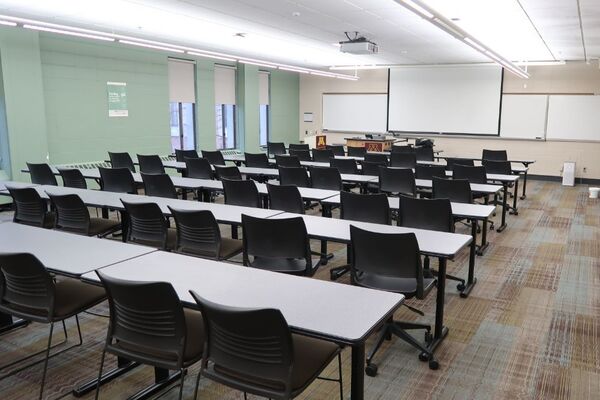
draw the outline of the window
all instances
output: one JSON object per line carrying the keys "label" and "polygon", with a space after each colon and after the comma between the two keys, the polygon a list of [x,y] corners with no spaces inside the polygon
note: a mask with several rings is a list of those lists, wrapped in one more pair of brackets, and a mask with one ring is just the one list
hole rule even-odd
{"label": "window", "polygon": [[270,123],[269,113],[270,87],[270,74],[267,72],[259,71],[259,146],[266,146],[269,139]]}
{"label": "window", "polygon": [[195,103],[194,64],[188,61],[172,59],[169,59],[168,65],[169,81],[170,113],[170,126],[171,150],[180,149],[188,150],[195,149]]}
{"label": "window", "polygon": [[215,66],[215,103],[216,149],[228,149],[235,148],[237,144],[236,137],[236,107],[235,100],[236,69],[232,67],[220,66]]}

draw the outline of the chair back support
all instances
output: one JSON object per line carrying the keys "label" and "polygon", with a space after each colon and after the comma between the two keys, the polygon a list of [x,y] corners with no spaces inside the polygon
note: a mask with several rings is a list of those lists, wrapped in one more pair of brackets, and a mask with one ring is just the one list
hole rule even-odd
{"label": "chair back support", "polygon": [[270,208],[287,212],[299,214],[305,214],[304,204],[298,187],[294,185],[277,185],[267,184],[267,188],[269,196]]}
{"label": "chair back support", "polygon": [[63,181],[63,185],[66,187],[85,189],[87,189],[87,183],[85,178],[79,169],[65,169],[59,168],[58,170],[60,174]]}
{"label": "chair back support", "polygon": [[175,149],[175,157],[177,162],[184,162],[186,158],[199,158],[198,152],[194,149],[188,150]]}
{"label": "chair back support", "polygon": [[432,192],[433,198],[445,198],[452,202],[463,203],[473,203],[473,195],[471,190],[469,181],[466,179],[445,179],[434,177],[432,180],[433,190]]}
{"label": "chair back support", "polygon": [[310,150],[310,149],[308,144],[304,144],[290,143],[289,146],[289,150]]}
{"label": "chair back support", "polygon": [[450,200],[446,199],[419,199],[400,196],[400,208],[399,212],[398,225],[406,227],[446,232],[454,232],[454,222]]}
{"label": "chair back support", "polygon": [[111,192],[136,194],[137,192],[135,181],[131,171],[126,168],[104,168],[100,167],[99,170],[101,180],[100,184],[101,190]]}
{"label": "chair back support", "polygon": [[125,168],[129,169],[133,173],[137,172],[130,154],[126,152],[108,152],[109,158],[112,168],[116,169],[117,168]]}
{"label": "chair back support", "polygon": [[128,215],[128,240],[151,244],[165,248],[167,243],[167,239],[168,223],[158,205],[154,203],[129,203],[121,200]]}
{"label": "chair back support", "polygon": [[73,231],[85,234],[89,233],[90,223],[90,217],[89,212],[86,206],[79,196],[75,194],[57,195],[48,194],[49,197],[56,211],[55,228]]}
{"label": "chair back support", "polygon": [[409,145],[393,145],[391,148],[391,154],[398,153],[415,153],[415,148]]}
{"label": "chair back support", "polygon": [[361,194],[342,191],[340,194],[340,219],[391,225],[391,214],[388,199],[385,194]]}
{"label": "chair back support", "polygon": [[416,186],[414,174],[412,169],[402,168],[379,167],[379,190],[386,193],[407,195],[414,197],[416,194]]}
{"label": "chair back support", "polygon": [[452,158],[448,157],[447,159],[446,157],[446,169],[449,170],[453,170],[454,166],[454,165],[473,166],[474,166],[474,160],[472,159],[458,158]]}
{"label": "chair back support", "polygon": [[189,158],[185,158],[187,177],[191,178],[200,179],[214,179],[214,173],[212,169],[209,161],[203,158]]}
{"label": "chair back support", "polygon": [[151,174],[141,173],[142,179],[144,184],[145,194],[149,196],[161,197],[175,199],[177,198],[177,192],[172,181],[171,177],[167,174]]}
{"label": "chair back support", "polygon": [[310,150],[298,149],[291,149],[290,147],[289,154],[292,156],[296,156],[301,161],[312,161],[312,158]]}
{"label": "chair back support", "polygon": [[137,156],[139,167],[141,173],[152,174],[164,174],[165,172],[164,167],[162,161],[158,155],[138,155]]}
{"label": "chair back support", "polygon": [[356,160],[352,159],[348,159],[332,158],[330,161],[330,166],[337,169],[342,174],[359,174],[358,166]]}
{"label": "chair back support", "polygon": [[486,173],[491,174],[512,175],[512,167],[510,161],[501,161],[483,160],[481,164],[485,167]]}
{"label": "chair back support", "polygon": [[13,221],[19,223],[43,227],[48,209],[46,202],[42,199],[36,189],[32,188],[15,188],[7,187],[8,190],[13,199],[14,209]]}
{"label": "chair back support", "polygon": [[366,148],[364,147],[349,147],[347,148],[348,152],[348,156],[357,157],[365,157],[366,153]]}
{"label": "chair back support", "polygon": [[35,184],[46,185],[58,186],[56,178],[51,168],[48,164],[44,163],[37,164],[28,162],[27,165],[30,175],[31,182]]}
{"label": "chair back support", "polygon": [[334,153],[333,150],[329,149],[313,149],[312,151],[313,161],[318,162],[324,162],[329,163],[331,159],[335,158],[334,157]]}
{"label": "chair back support", "polygon": [[417,160],[418,161],[434,161],[434,152],[432,147],[426,146],[419,146],[415,148],[415,152]]}
{"label": "chair back support", "polygon": [[242,180],[242,176],[237,166],[221,166],[215,165],[215,175],[217,179],[221,180],[225,179],[234,180]]}
{"label": "chair back support", "polygon": [[446,170],[445,166],[441,165],[423,165],[417,164],[415,168],[415,175],[416,179],[432,180],[433,177],[444,178],[446,177]]}
{"label": "chair back support", "polygon": [[270,164],[268,158],[268,156],[264,153],[245,153],[245,163],[247,167],[262,168],[269,168]]}
{"label": "chair back support", "polygon": [[169,207],[177,228],[177,238],[176,249],[186,253],[192,253],[213,258],[218,258],[221,242],[221,235],[218,223],[210,210],[179,210]]}
{"label": "chair back support", "polygon": [[267,150],[268,156],[284,155],[286,154],[286,150],[285,145],[283,142],[267,142]]}
{"label": "chair back support", "polygon": [[277,167],[301,167],[300,159],[296,156],[288,155],[276,155],[275,158]]}
{"label": "chair back support", "polygon": [[235,205],[239,206],[261,208],[261,198],[257,188],[256,183],[252,180],[236,180],[222,179],[225,202],[228,205]]}
{"label": "chair back support", "polygon": [[311,185],[314,188],[321,189],[343,191],[343,185],[341,175],[337,168],[327,167],[310,167],[309,170],[310,171]]}
{"label": "chair back support", "polygon": [[363,175],[374,176],[378,176],[379,174],[379,167],[386,167],[387,163],[380,162],[376,162],[362,161],[361,163],[362,169],[362,173]]}
{"label": "chair back support", "polygon": [[505,150],[495,150],[483,149],[482,154],[482,160],[501,161],[506,161],[508,160],[507,151]]}
{"label": "chair back support", "polygon": [[203,158],[207,159],[210,163],[211,164],[216,166],[217,165],[224,166],[226,165],[222,152],[218,150],[214,151],[201,150],[202,155],[202,159]]}
{"label": "chair back support", "polygon": [[302,187],[309,187],[311,186],[309,177],[306,170],[302,167],[279,167],[279,180],[281,185],[292,185]]}
{"label": "chair back support", "polygon": [[414,169],[417,164],[416,161],[416,154],[413,152],[392,152],[390,156],[390,166],[398,168],[409,168]]}
{"label": "chair back support", "polygon": [[487,184],[487,177],[486,168],[483,166],[466,166],[458,164],[453,166],[453,179],[467,179],[470,183],[481,184]]}
{"label": "chair back support", "polygon": [[366,153],[364,157],[364,161],[369,162],[378,163],[386,165],[390,164],[389,163],[388,157],[386,154],[374,153]]}
{"label": "chair back support", "polygon": [[344,146],[342,145],[326,145],[326,149],[328,149],[332,151],[335,157],[336,156],[343,156],[347,155],[345,153]]}

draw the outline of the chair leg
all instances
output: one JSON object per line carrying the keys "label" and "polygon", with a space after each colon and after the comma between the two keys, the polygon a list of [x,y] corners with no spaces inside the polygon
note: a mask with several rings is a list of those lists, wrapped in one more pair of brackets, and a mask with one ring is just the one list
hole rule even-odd
{"label": "chair leg", "polygon": [[394,334],[403,340],[417,349],[421,351],[419,358],[423,361],[429,361],[429,365],[430,369],[438,369],[438,363],[435,359],[433,355],[432,351],[429,350],[412,336],[402,329],[400,329],[396,326],[394,324],[391,328]]}
{"label": "chair leg", "polygon": [[178,400],[182,400],[184,384],[185,375],[184,370],[182,367],[180,370],[181,376],[180,380],[181,378],[179,394]]}
{"label": "chair leg", "polygon": [[39,396],[39,400],[42,400],[43,396],[43,393],[45,382],[47,371],[47,369],[49,358],[51,347],[53,331],[54,327],[54,322],[50,323],[50,330],[48,340],[48,344],[47,346],[43,369],[41,382]]}
{"label": "chair leg", "polygon": [[194,396],[194,400],[197,400],[198,397],[199,385],[200,380],[202,371],[201,369],[198,373],[196,380]]}
{"label": "chair leg", "polygon": [[339,384],[340,400],[342,400],[344,399],[343,392],[343,373],[342,369],[341,350],[339,354],[338,352],[338,364],[339,380]]}
{"label": "chair leg", "polygon": [[102,373],[106,355],[106,351],[107,350],[103,349],[101,357],[101,359],[97,384],[96,385],[95,400],[98,400],[99,396],[100,388],[101,384],[100,383],[102,379]]}
{"label": "chair leg", "polygon": [[371,364],[371,361],[379,349],[390,333],[391,324],[387,323],[386,324],[382,329],[378,338],[375,345],[369,354],[366,359],[366,364]]}

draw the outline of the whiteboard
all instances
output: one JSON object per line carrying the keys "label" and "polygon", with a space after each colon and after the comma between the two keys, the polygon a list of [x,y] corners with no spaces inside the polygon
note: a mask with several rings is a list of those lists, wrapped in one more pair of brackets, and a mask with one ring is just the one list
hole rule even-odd
{"label": "whiteboard", "polygon": [[579,140],[600,141],[600,96],[586,95],[551,95],[549,101],[547,139],[568,140]]}
{"label": "whiteboard", "polygon": [[500,136],[504,138],[535,139],[545,139],[546,130],[548,99],[548,95],[509,95],[502,96],[501,125]]}
{"label": "whiteboard", "polygon": [[323,94],[322,113],[323,124],[322,127],[325,130],[345,132],[372,132],[377,133],[386,132],[387,112],[387,94],[349,94]]}
{"label": "whiteboard", "polygon": [[438,67],[391,68],[389,78],[389,122],[388,127],[389,131],[410,132],[499,135],[500,104],[502,85],[502,68],[497,66],[445,66]]}

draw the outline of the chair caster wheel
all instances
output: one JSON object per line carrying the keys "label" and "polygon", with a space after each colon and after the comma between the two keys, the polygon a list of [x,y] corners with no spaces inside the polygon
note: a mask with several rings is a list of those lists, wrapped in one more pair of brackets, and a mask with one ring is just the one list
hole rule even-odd
{"label": "chair caster wheel", "polygon": [[419,360],[423,362],[428,361],[429,361],[430,357],[427,353],[420,353],[419,356]]}
{"label": "chair caster wheel", "polygon": [[461,283],[457,284],[457,290],[461,292],[464,291],[464,290],[466,287],[464,283]]}
{"label": "chair caster wheel", "polygon": [[431,343],[433,340],[433,334],[432,336],[431,332],[426,331],[425,334],[425,338],[424,338],[426,343]]}
{"label": "chair caster wheel", "polygon": [[429,361],[429,368],[432,370],[437,370],[439,368],[439,364],[437,360],[433,359],[432,359],[430,360]]}
{"label": "chair caster wheel", "polygon": [[376,364],[368,363],[365,369],[366,376],[375,377],[377,374],[378,368]]}

